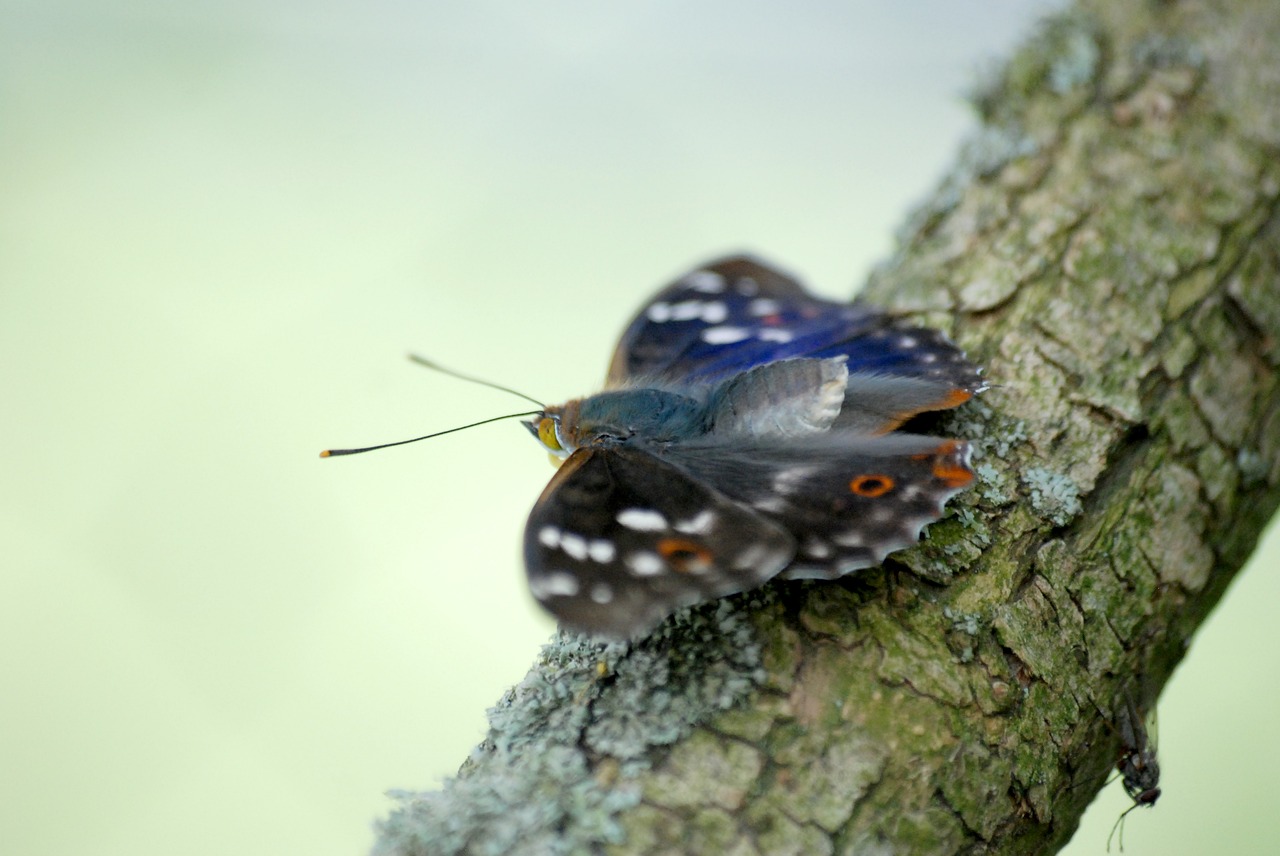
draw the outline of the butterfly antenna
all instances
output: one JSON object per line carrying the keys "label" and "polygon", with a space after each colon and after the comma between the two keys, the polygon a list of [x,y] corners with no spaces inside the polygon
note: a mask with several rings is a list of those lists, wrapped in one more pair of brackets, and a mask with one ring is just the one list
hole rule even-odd
{"label": "butterfly antenna", "polygon": [[483,379],[461,373],[443,366],[433,361],[416,354],[409,353],[409,359],[423,366],[456,378],[509,393],[536,404],[541,408],[546,408],[543,403],[525,394],[505,386]]}
{"label": "butterfly antenna", "polygon": [[319,454],[321,458],[351,455],[415,442],[436,437],[501,420],[542,414],[543,410],[538,410],[493,417],[465,425],[406,440],[359,448],[337,449],[326,449]]}

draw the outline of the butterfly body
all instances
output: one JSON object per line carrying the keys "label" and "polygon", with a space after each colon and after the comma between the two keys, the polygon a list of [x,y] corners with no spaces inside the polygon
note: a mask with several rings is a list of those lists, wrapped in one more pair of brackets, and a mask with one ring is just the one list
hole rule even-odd
{"label": "butterfly body", "polygon": [[544,410],[526,426],[563,464],[538,501],[526,526],[525,555],[532,594],[569,627],[607,636],[637,636],[682,606],[749,589],[775,577],[831,579],[878,563],[890,552],[913,544],[924,526],[941,516],[946,499],[972,482],[967,443],[892,432],[916,413],[953,407],[985,388],[977,369],[937,331],[908,328],[870,307],[829,302],[810,296],[792,279],[751,259],[738,257],[709,265],[682,277],[654,298],[627,327],[611,362],[606,391]]}

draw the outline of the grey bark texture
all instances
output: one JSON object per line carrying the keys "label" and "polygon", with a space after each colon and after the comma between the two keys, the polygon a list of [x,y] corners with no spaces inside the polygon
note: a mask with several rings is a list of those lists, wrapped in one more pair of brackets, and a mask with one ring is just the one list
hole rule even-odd
{"label": "grey bark texture", "polygon": [[899,253],[873,276],[864,297],[944,328],[986,368],[994,388],[940,423],[937,433],[974,441],[979,481],[917,547],[843,583],[781,583],[680,614],[641,644],[604,646],[564,634],[546,647],[531,673],[490,712],[491,734],[442,791],[410,794],[380,827],[377,853],[859,854],[1052,853],[1066,842],[1117,758],[1116,712],[1128,701],[1149,710],[1193,635],[1247,557],[1280,500],[1280,7],[1274,0],[1087,1],[1047,23],[973,99],[985,122],[951,177],[905,227]]}

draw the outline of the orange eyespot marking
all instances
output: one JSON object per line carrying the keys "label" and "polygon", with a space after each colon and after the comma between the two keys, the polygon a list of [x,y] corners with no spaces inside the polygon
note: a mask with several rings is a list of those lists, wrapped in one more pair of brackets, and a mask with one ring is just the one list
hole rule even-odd
{"label": "orange eyespot marking", "polygon": [[964,463],[959,454],[961,444],[956,441],[948,441],[939,448],[934,459],[932,474],[945,485],[952,488],[961,488],[970,484],[974,478],[974,474]]}
{"label": "orange eyespot marking", "polygon": [[852,479],[848,485],[851,492],[860,496],[871,498],[880,497],[892,490],[895,484],[893,478],[884,474],[872,474],[858,476]]}
{"label": "orange eyespot marking", "polygon": [[686,539],[678,538],[664,538],[657,543],[657,551],[677,572],[696,574],[710,569],[713,565],[713,556],[707,548]]}
{"label": "orange eyespot marking", "polygon": [[555,420],[549,417],[544,417],[538,421],[537,431],[539,440],[548,448],[556,451],[561,450],[561,446],[556,435],[556,429]]}

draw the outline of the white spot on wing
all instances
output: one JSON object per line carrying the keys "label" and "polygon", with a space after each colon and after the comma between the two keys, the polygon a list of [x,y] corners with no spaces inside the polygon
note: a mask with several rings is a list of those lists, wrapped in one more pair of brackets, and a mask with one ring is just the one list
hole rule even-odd
{"label": "white spot on wing", "polygon": [[586,540],[581,536],[571,533],[565,533],[561,536],[560,543],[560,548],[568,555],[576,560],[581,561],[587,557],[588,551]]}
{"label": "white spot on wing", "polygon": [[828,558],[832,552],[830,545],[816,538],[811,536],[806,542],[804,549],[805,554],[813,558],[820,559]]}
{"label": "white spot on wing", "polygon": [[538,534],[538,539],[540,543],[546,547],[554,549],[559,545],[561,532],[556,526],[548,525],[542,528]]}
{"label": "white spot on wing", "polygon": [[578,578],[566,571],[553,571],[544,575],[531,578],[529,583],[530,591],[536,599],[541,600],[556,596],[563,596],[567,597],[576,595],[580,588]]}
{"label": "white spot on wing", "polygon": [[621,511],[616,515],[617,522],[627,528],[637,531],[660,531],[667,528],[667,522],[664,516],[656,510],[636,508],[629,508]]}
{"label": "white spot on wing", "polygon": [[588,554],[593,561],[603,564],[613,561],[616,555],[616,549],[612,542],[602,539],[596,539],[589,543],[587,549]]}
{"label": "white spot on wing", "polygon": [[754,508],[761,511],[779,513],[787,509],[788,505],[781,497],[775,496],[767,496],[756,500],[752,500],[750,504]]}
{"label": "white spot on wing", "polygon": [[723,292],[726,286],[724,277],[712,271],[704,270],[697,270],[684,277],[682,281],[685,286],[696,291],[713,294]]}
{"label": "white spot on wing", "polygon": [[748,310],[752,316],[759,317],[776,314],[780,308],[778,301],[768,298],[758,298],[751,301],[748,305]]}
{"label": "white spot on wing", "polygon": [[865,541],[863,535],[855,530],[838,534],[832,539],[838,546],[853,548],[861,547],[865,545]]}
{"label": "white spot on wing", "polygon": [[777,328],[763,328],[756,334],[758,339],[762,341],[770,341],[780,343],[789,343],[794,337],[793,333],[788,330]]}
{"label": "white spot on wing", "polygon": [[727,317],[728,311],[726,305],[720,301],[707,302],[703,307],[701,314],[701,318],[705,323],[712,324],[719,324],[724,322]]}
{"label": "white spot on wing", "polygon": [[671,319],[675,321],[686,321],[701,318],[706,304],[703,300],[686,300],[671,306]]}
{"label": "white spot on wing", "polygon": [[651,321],[657,323],[665,323],[671,319],[671,306],[664,302],[656,302],[648,307],[646,311],[646,317]]}
{"label": "white spot on wing", "polygon": [[874,522],[881,524],[886,524],[892,521],[896,516],[896,510],[883,506],[877,506],[871,509],[867,516]]}
{"label": "white spot on wing", "polygon": [[664,569],[664,562],[657,554],[645,551],[629,554],[624,561],[634,574],[638,576],[652,576],[660,574]]}
{"label": "white spot on wing", "polygon": [[613,589],[607,583],[599,582],[592,586],[590,593],[590,598],[597,603],[602,605],[611,602],[614,596]]}
{"label": "white spot on wing", "polygon": [[726,326],[719,326],[705,329],[700,336],[704,341],[710,344],[729,344],[741,341],[750,337],[751,332],[745,328]]}
{"label": "white spot on wing", "polygon": [[783,494],[793,493],[800,485],[800,483],[816,474],[820,468],[815,466],[798,466],[779,472],[772,481],[772,487],[774,491]]}
{"label": "white spot on wing", "polygon": [[762,544],[757,543],[749,545],[733,562],[733,567],[738,570],[759,570],[768,573],[775,573],[790,557],[786,552],[770,549]]}
{"label": "white spot on wing", "polygon": [[680,533],[706,535],[711,528],[716,516],[715,512],[710,509],[705,509],[693,518],[675,523],[674,529]]}

